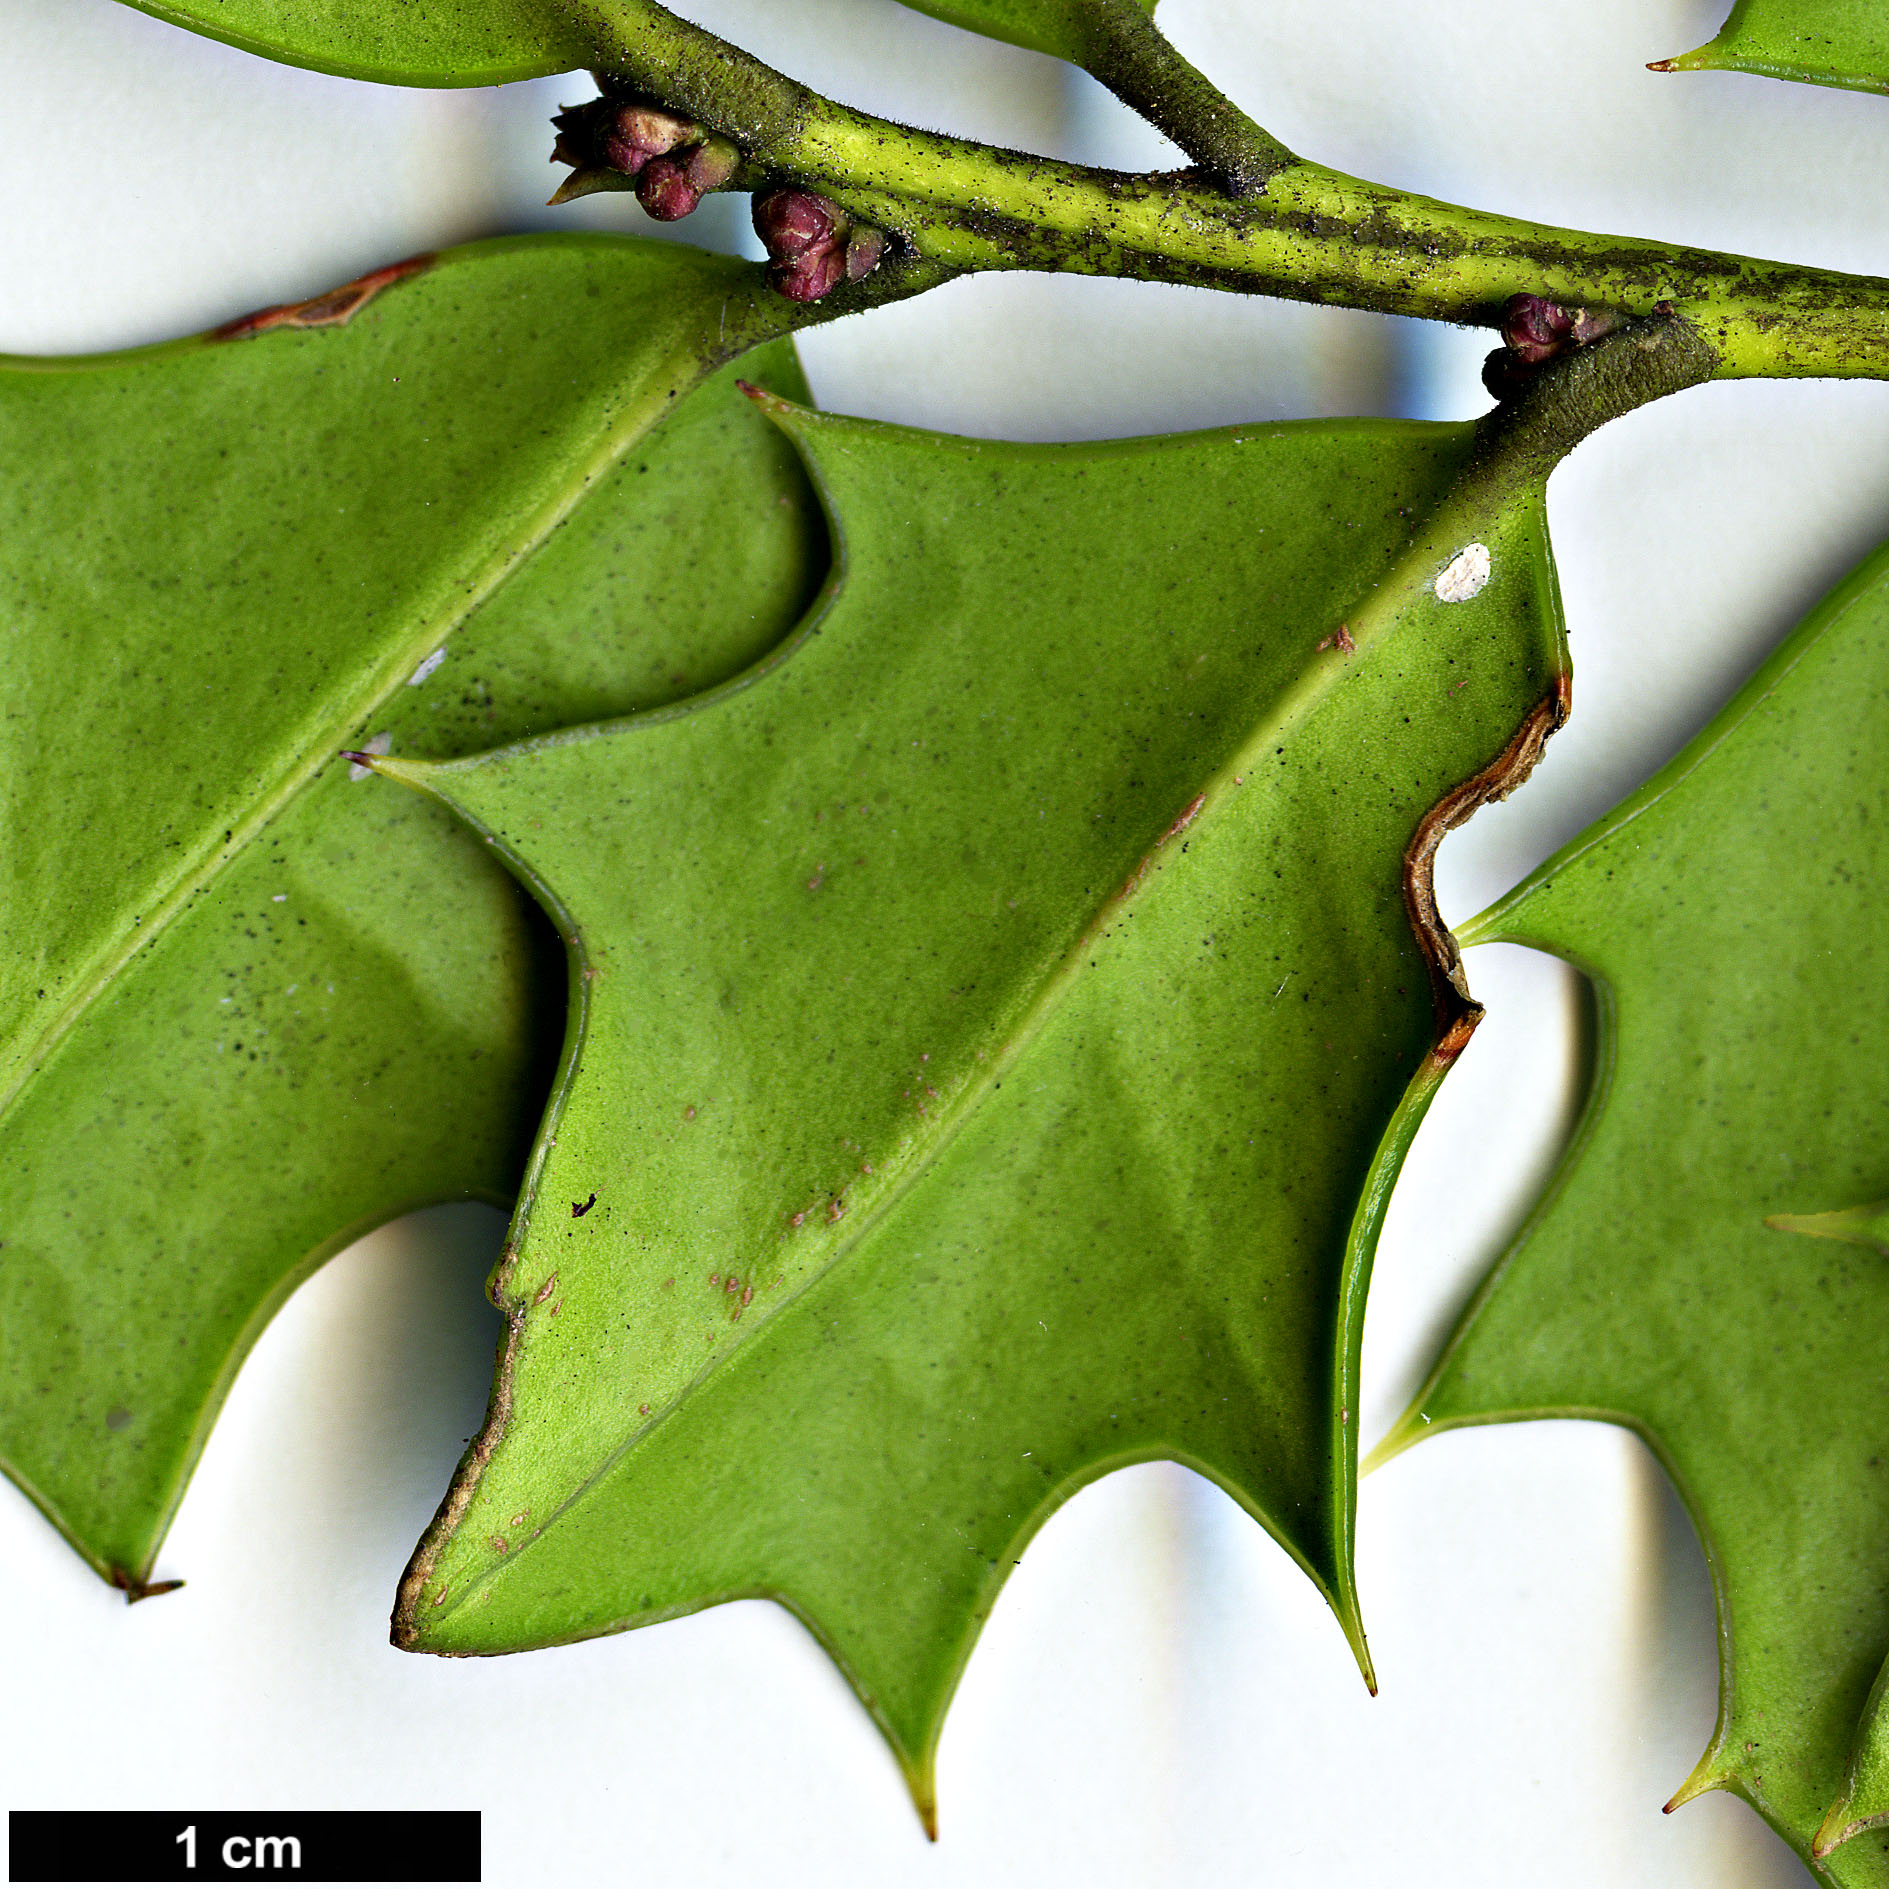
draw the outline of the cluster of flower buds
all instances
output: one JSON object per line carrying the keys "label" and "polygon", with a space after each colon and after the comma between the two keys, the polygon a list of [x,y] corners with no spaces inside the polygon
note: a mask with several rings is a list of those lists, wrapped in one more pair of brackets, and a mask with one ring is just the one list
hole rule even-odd
{"label": "cluster of flower buds", "polygon": [[1537,369],[1546,362],[1608,334],[1619,325],[1619,318],[1611,312],[1569,308],[1539,296],[1518,293],[1505,304],[1501,330],[1505,345],[1487,356],[1482,376],[1486,389],[1499,400],[1513,398],[1527,386]]}
{"label": "cluster of flower buds", "polygon": [[755,196],[752,223],[770,258],[770,284],[790,301],[818,301],[846,281],[858,281],[878,267],[887,244],[884,232],[852,222],[838,206],[811,191],[788,186]]}
{"label": "cluster of flower buds", "polygon": [[551,200],[554,205],[600,190],[633,189],[646,212],[658,220],[673,221],[692,213],[704,195],[729,183],[740,167],[741,155],[737,147],[700,126],[657,107],[606,95],[584,106],[562,112],[553,119],[559,133],[551,160],[572,166],[572,174]]}

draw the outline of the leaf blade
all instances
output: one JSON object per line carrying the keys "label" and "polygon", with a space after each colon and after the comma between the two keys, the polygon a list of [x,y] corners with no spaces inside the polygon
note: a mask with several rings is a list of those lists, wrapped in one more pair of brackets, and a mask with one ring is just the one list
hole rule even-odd
{"label": "leaf blade", "polygon": [[[1077,0],[905,0],[920,11],[959,28],[1085,67],[1093,64],[1096,32],[1091,10]],[[1154,11],[1154,0],[1134,0],[1151,17]]]}
{"label": "leaf blade", "polygon": [[[1438,1025],[1403,903],[1412,827],[1566,677],[1535,482],[1487,527],[1498,575],[1481,606],[1440,602],[1433,584],[1464,548],[1450,503],[1476,456],[1472,429],[1353,423],[1050,450],[941,440],[827,418],[791,419],[835,514],[844,571],[826,609],[767,670],[681,714],[443,765],[383,769],[448,800],[530,874],[572,942],[582,1006],[498,1291],[513,1325],[488,1424],[404,1585],[395,1635],[418,1649],[469,1653],[583,1637],[758,1591],[808,1620],[888,1734],[928,1815],[931,1759],[948,1696],[1008,1568],[1048,1508],[1107,1467],[1157,1454],[1193,1463],[1234,1491],[1320,1582],[1363,1655],[1350,1581],[1350,1387],[1381,1140],[1395,1149]],[[1278,1082],[1316,1122],[1227,1211],[1268,1221],[1233,1261],[1193,1194],[1226,1186],[1205,1118],[1268,1078],[1249,1067],[1189,1090],[1187,1045],[1236,1038],[1259,976],[1276,999],[1297,977],[1371,999],[1347,1069],[1320,1035],[1345,1002],[1294,990]],[[1305,965],[1248,964],[1222,987],[1175,972],[1240,917],[1212,895],[1256,845],[1307,873],[1352,842],[1376,863],[1304,921]],[[1285,791],[1260,782],[1289,750],[1272,736],[1350,690],[1360,706]],[[1174,541],[1152,570],[1125,569],[1128,518]],[[1083,1097],[1182,1094],[1171,1121],[1152,1104],[1084,1112]],[[1346,788],[1365,727],[1396,757]],[[1116,1200],[1116,1234],[1047,1204]],[[1112,1045],[1145,1044],[1161,1074],[1133,1081]],[[974,1451],[968,1467],[923,1445],[948,1433]],[[615,811],[579,817],[602,777]]]}
{"label": "leaf blade", "polygon": [[1882,790],[1870,757],[1885,711],[1880,659],[1889,630],[1889,559],[1879,552],[1801,624],[1713,724],[1667,768],[1491,910],[1475,934],[1554,950],[1593,979],[1601,1013],[1599,1066],[1582,1129],[1534,1218],[1485,1283],[1425,1388],[1380,1454],[1454,1426],[1538,1416],[1590,1416],[1635,1429],[1669,1470],[1697,1524],[1718,1592],[1722,1660],[1720,1718],[1706,1753],[1674,1803],[1713,1787],[1740,1794],[1830,1881],[1885,1881],[1883,1854],[1859,1844],[1818,1863],[1811,1854],[1889,1636],[1889,1513],[1873,1472],[1875,1369],[1858,1336],[1889,1314],[1889,1278],[1868,1246],[1796,1237],[1777,1226],[1829,1201],[1879,1199],[1883,1144],[1869,1071],[1885,1035],[1880,954],[1868,898]]}
{"label": "leaf blade", "polygon": [[1836,88],[1875,92],[1889,91],[1889,24],[1868,0],[1738,0],[1719,34],[1703,47],[1653,66],[1660,71],[1727,70]]}
{"label": "leaf blade", "polygon": [[421,86],[463,87],[501,84],[574,70],[589,63],[593,52],[587,35],[564,13],[537,0],[444,0],[421,9],[399,0],[325,0],[315,7],[287,0],[126,0],[127,4],[172,24],[273,60],[364,81]]}
{"label": "leaf blade", "polygon": [[[420,270],[333,331],[205,340],[66,369],[36,366],[9,378],[7,458],[46,472],[9,488],[6,528],[15,563],[5,761],[11,814],[23,840],[7,855],[0,932],[0,1095],[11,1095],[113,974],[317,773],[366,712],[393,693],[522,554],[553,532],[595,474],[670,405],[677,364],[713,350],[702,332],[720,295],[737,305],[736,336],[756,299],[753,270],[703,257],[661,265],[702,284],[701,302],[642,327],[617,314],[570,330],[571,359],[534,358],[516,328],[560,293],[604,304],[599,277],[636,278],[630,251],[564,238],[479,245]],[[513,370],[484,381],[418,349],[415,332],[436,321]],[[315,350],[345,387],[324,400],[285,402],[279,366]],[[118,773],[97,769],[88,750],[45,747],[38,731],[72,718],[127,757]],[[286,555],[261,559],[253,518],[300,507],[323,522],[297,535]],[[399,386],[373,436],[351,438],[334,423],[348,402]],[[183,568],[149,570],[151,546],[191,542]],[[179,610],[190,612],[196,643],[187,662],[175,642]],[[149,479],[149,440],[165,440],[166,481]],[[171,438],[180,410],[193,415],[197,437]]]}
{"label": "leaf blade", "polygon": [[[9,1358],[0,1395],[0,1458],[105,1577],[139,1590],[235,1368],[286,1292],[345,1239],[428,1199],[512,1196],[543,1085],[544,959],[540,922],[476,842],[425,805],[389,806],[332,763],[133,957],[12,1102],[0,1164],[0,1320]],[[411,310],[392,365],[466,383],[475,415],[494,357],[575,337],[551,371],[570,385],[549,403],[521,365],[513,391],[539,468],[561,412],[578,469],[557,531],[536,531],[533,474],[474,503],[431,541],[397,510],[395,559],[411,567],[515,534],[507,576],[392,636],[442,642],[418,681],[340,709],[383,734],[463,750],[504,735],[671,698],[748,662],[797,616],[822,536],[798,468],[727,383],[673,417],[652,445],[632,451],[647,419],[705,373],[738,266],[655,245],[569,242],[477,248],[439,265],[470,286],[430,312]],[[123,372],[161,382],[172,427],[150,442],[140,491],[113,537],[143,556],[65,590],[110,608],[100,648],[123,636],[127,571],[148,581],[157,626],[235,621],[254,633],[290,634],[332,565],[331,597],[360,583],[345,525],[324,533],[317,492],[270,423],[284,408],[347,414],[375,395],[359,361],[389,359],[358,332],[201,343],[71,364],[28,363],[0,380],[0,407],[24,384],[55,415],[72,384],[109,393]],[[231,412],[289,466],[242,560],[204,558],[199,536],[150,530],[186,470],[175,437],[215,460]],[[360,431],[360,453],[387,455],[387,479],[411,476],[397,423]],[[10,540],[5,562],[22,588],[57,554],[42,537]],[[234,346],[243,374],[179,385],[176,370]],[[587,281],[601,269],[612,293],[586,362]],[[266,559],[287,612],[260,613],[250,567]],[[771,354],[750,369],[792,390],[801,386],[790,355]],[[102,476],[81,514],[101,530],[112,488]],[[254,479],[225,479],[240,535]],[[641,402],[637,376],[654,374],[662,399]],[[57,648],[60,597],[41,597]],[[61,475],[83,495],[87,460]],[[99,792],[117,786],[108,746]],[[693,342],[674,305],[695,308]],[[499,429],[478,451],[505,457]],[[10,652],[33,632],[16,620]],[[472,626],[445,636],[476,602]]]}

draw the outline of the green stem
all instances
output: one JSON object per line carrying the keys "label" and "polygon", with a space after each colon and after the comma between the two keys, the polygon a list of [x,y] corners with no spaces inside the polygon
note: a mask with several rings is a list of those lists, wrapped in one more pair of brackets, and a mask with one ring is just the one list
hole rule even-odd
{"label": "green stem", "polygon": [[1649,241],[1547,227],[1389,189],[1298,160],[1271,174],[1261,197],[1232,200],[1194,173],[1136,175],[1095,170],[899,126],[832,103],[648,0],[569,0],[610,74],[731,137],[748,155],[744,183],[756,176],[815,187],[860,219],[899,235],[909,252],[951,272],[1026,269],[1170,281],[1492,327],[1511,295],[1536,294],[1566,305],[1646,317],[1671,304],[1715,351],[1717,377],[1889,377],[1889,282]]}
{"label": "green stem", "polygon": [[1074,10],[1081,47],[1081,65],[1170,139],[1232,195],[1249,196],[1262,191],[1273,176],[1296,162],[1295,155],[1250,119],[1174,48],[1138,0],[1081,0]]}
{"label": "green stem", "polygon": [[891,256],[863,281],[842,283],[832,294],[812,303],[790,302],[767,287],[757,271],[751,295],[731,298],[720,312],[713,341],[703,334],[703,359],[719,367],[774,339],[920,295],[956,276],[956,270],[917,254]]}

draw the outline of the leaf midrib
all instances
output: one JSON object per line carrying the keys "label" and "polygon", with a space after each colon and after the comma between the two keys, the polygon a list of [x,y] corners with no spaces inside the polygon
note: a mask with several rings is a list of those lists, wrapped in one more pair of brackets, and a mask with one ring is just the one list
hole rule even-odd
{"label": "leaf midrib", "polygon": [[[286,743],[290,758],[256,797],[248,816],[228,829],[228,837],[176,873],[113,949],[109,947],[57,1012],[23,1044],[10,1085],[0,1090],[0,1120],[9,1116],[54,1055],[140,952],[150,948],[336,757],[339,740],[372,718],[405,684],[420,660],[442,645],[536,553],[598,479],[711,369],[678,340],[658,366],[643,364],[632,372],[649,383],[649,391],[615,405],[592,453],[577,459],[519,536],[462,582],[447,584],[452,604],[418,620],[412,634],[384,658],[343,716],[328,712],[310,716],[305,733]],[[268,337],[239,341],[202,340],[136,352],[146,359],[197,347],[268,345]]]}
{"label": "leaf midrib", "polygon": [[[1152,842],[1125,888],[1100,902],[1025,1008],[1010,1036],[914,1140],[898,1172],[834,1241],[827,1259],[743,1332],[716,1349],[657,1413],[635,1427],[556,1505],[531,1535],[468,1576],[450,1577],[452,1592],[428,1609],[435,1619],[448,1618],[512,1567],[718,1373],[758,1343],[779,1319],[856,1252],[943,1157],[970,1119],[1047,1028],[1106,932],[1149,892],[1168,842],[1183,830],[1172,824]],[[1208,830],[1263,762],[1265,752],[1310,720],[1344,682],[1363,674],[1367,660],[1387,644],[1401,616],[1460,548],[1460,483],[1439,500],[1422,530],[1358,608],[1339,614],[1351,631],[1355,652],[1319,651],[1233,750],[1174,815],[1194,837]],[[569,946],[577,998],[567,1050],[520,1195],[507,1253],[522,1254],[543,1171],[587,1048],[590,988],[583,928],[543,878],[500,835],[455,801],[454,812],[474,827],[540,899]],[[844,520],[833,514],[835,566],[827,591],[792,639],[751,671],[684,704],[579,730],[558,731],[485,756],[397,771],[415,784],[437,793],[432,782],[456,773],[703,712],[760,681],[812,641],[840,601],[849,573]],[[477,1485],[432,1562],[428,1579],[436,1577],[477,1497]],[[505,1437],[502,1429],[483,1458],[480,1479]]]}

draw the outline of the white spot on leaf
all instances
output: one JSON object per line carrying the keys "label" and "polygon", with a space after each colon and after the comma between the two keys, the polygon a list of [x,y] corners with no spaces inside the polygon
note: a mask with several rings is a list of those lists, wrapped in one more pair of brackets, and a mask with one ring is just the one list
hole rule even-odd
{"label": "white spot on leaf", "polygon": [[408,679],[408,686],[417,687],[424,683],[440,666],[446,658],[447,650],[443,647],[434,651],[423,660]]}
{"label": "white spot on leaf", "polygon": [[1486,585],[1491,574],[1492,560],[1488,547],[1478,542],[1466,546],[1449,562],[1435,580],[1434,592],[1439,601],[1446,603],[1460,603],[1474,598]]}

